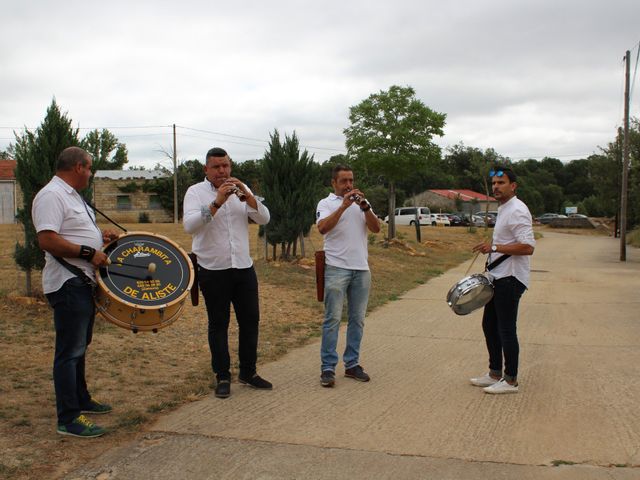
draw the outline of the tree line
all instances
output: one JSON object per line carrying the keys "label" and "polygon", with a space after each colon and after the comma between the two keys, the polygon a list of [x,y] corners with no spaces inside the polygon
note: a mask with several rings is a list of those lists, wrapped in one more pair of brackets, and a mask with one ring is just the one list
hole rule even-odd
{"label": "tree line", "polygon": [[[334,156],[320,165],[306,150],[301,151],[296,133],[282,137],[277,129],[271,133],[268,147],[261,158],[233,164],[233,175],[247,183],[254,192],[264,198],[273,219],[262,231],[272,248],[272,255],[286,258],[296,256],[298,240],[308,233],[315,220],[314,216],[316,203],[331,191],[331,171],[336,164],[349,164],[353,169],[357,185],[367,196],[377,214],[382,217],[389,215],[388,238],[395,237],[394,209],[408,198],[429,189],[469,189],[490,195],[488,173],[494,165],[509,165],[518,175],[518,195],[535,215],[545,212],[562,213],[567,206],[577,207],[579,212],[592,216],[617,216],[620,204],[623,133],[621,128],[614,139],[597,154],[565,163],[556,158],[532,159],[513,161],[492,149],[483,150],[460,143],[443,150],[433,142],[434,136],[443,136],[446,114],[433,111],[415,96],[414,88],[394,86],[374,94],[349,109],[350,126],[344,130],[347,154]],[[34,196],[53,176],[58,155],[68,146],[80,146],[93,155],[93,170],[122,169],[128,162],[126,146],[107,130],[95,130],[80,138],[70,119],[61,112],[54,98],[42,123],[35,131],[16,136],[16,143],[6,152],[0,152],[2,158],[14,157],[17,161],[16,178],[24,194],[24,201],[16,216],[25,228],[25,244],[17,243],[14,256],[18,265],[28,273],[28,290],[31,269],[44,267],[44,255],[38,248],[30,214]],[[630,154],[628,228],[640,225],[640,120],[632,119],[630,131]],[[204,178],[202,161],[195,159],[182,162],[177,168],[179,213],[186,188]],[[173,178],[161,178],[151,182],[144,188],[159,195],[162,207],[173,212]],[[90,200],[91,188],[82,194]],[[158,165],[169,174],[174,173]]]}

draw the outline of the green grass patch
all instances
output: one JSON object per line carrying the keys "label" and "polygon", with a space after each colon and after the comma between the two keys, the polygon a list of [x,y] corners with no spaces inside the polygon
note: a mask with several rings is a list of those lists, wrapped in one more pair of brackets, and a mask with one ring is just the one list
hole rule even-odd
{"label": "green grass patch", "polygon": [[120,415],[117,421],[117,427],[120,428],[130,429],[135,428],[144,423],[150,418],[143,413],[138,411],[132,410],[124,413]]}

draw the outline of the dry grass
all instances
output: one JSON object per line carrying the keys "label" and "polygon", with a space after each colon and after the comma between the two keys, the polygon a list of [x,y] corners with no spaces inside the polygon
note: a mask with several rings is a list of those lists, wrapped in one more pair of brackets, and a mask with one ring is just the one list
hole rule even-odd
{"label": "dry grass", "polygon": [[[23,304],[19,296],[23,294],[25,275],[13,264],[12,254],[15,243],[23,238],[18,226],[0,225],[0,340],[2,347],[0,391],[0,478],[60,478],[87,460],[138,435],[156,417],[185,403],[209,394],[212,380],[206,332],[206,314],[202,300],[199,307],[186,306],[184,313],[176,323],[156,334],[133,334],[98,319],[87,359],[88,381],[92,392],[97,398],[114,405],[114,413],[97,419],[112,432],[91,442],[91,449],[86,448],[87,442],[55,435],[55,403],[51,372],[54,338],[51,311],[43,299],[33,304]],[[264,248],[257,239],[257,227],[251,226],[252,250],[260,283],[261,323],[259,362],[268,362],[276,359],[291,349],[303,345],[319,335],[323,305],[315,300],[315,282],[312,255],[314,248],[322,248],[322,239],[314,230],[306,246],[307,257],[293,262],[264,261]],[[373,277],[370,310],[470,257],[470,247],[482,237],[483,232],[470,233],[467,229],[424,227],[422,231],[423,243],[416,245],[413,229],[400,227],[399,241],[387,246],[381,234],[370,236],[370,261]],[[166,224],[127,225],[127,229],[163,234],[189,251],[190,239],[180,225]],[[235,345],[236,329],[231,326],[231,345]],[[34,285],[40,290],[40,274],[34,276]]]}

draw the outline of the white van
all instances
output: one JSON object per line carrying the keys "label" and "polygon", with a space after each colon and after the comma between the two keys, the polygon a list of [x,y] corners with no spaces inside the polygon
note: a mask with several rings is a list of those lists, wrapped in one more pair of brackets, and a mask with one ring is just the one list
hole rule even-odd
{"label": "white van", "polygon": [[[431,225],[432,221],[430,209],[426,207],[404,207],[395,209],[395,225],[416,225],[416,210],[417,210],[419,222],[420,225]],[[390,217],[386,216],[384,220],[387,224]]]}

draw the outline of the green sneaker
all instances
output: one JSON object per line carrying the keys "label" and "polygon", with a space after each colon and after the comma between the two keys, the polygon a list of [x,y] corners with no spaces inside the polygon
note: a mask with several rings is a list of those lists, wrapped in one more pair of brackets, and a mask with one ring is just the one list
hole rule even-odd
{"label": "green sneaker", "polygon": [[88,405],[81,409],[81,413],[98,414],[104,414],[112,412],[112,407],[110,405],[101,403],[96,400],[91,399]]}
{"label": "green sneaker", "polygon": [[57,430],[57,434],[66,435],[84,438],[91,438],[98,437],[106,433],[107,430],[93,423],[83,415],[80,415],[70,423],[65,425],[58,425]]}

